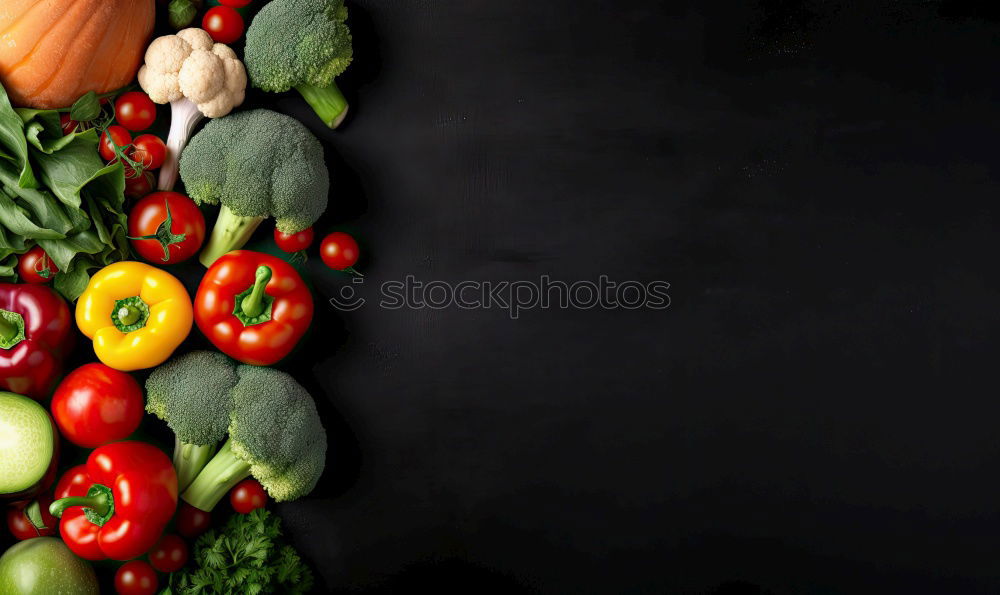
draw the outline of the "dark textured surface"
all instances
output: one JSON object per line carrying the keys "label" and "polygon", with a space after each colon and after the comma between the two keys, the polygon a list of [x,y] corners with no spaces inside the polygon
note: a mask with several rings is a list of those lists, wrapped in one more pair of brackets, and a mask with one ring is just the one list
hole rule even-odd
{"label": "dark textured surface", "polygon": [[[778,1],[703,3],[580,1],[406,1],[357,2],[353,10],[358,62],[345,83],[358,109],[343,131],[324,135],[349,170],[340,212],[367,243],[365,297],[375,298],[377,283],[411,274],[423,280],[502,279],[664,279],[672,284],[668,311],[529,311],[513,322],[502,311],[364,309],[320,318],[336,338],[313,337],[320,358],[310,369],[344,427],[342,465],[330,467],[321,496],[280,509],[330,588],[397,592],[424,586],[506,592],[520,588],[548,593],[756,592],[755,585],[775,593],[967,593],[1000,591],[996,551],[1000,450],[995,427],[1000,404],[993,394],[998,288],[993,278],[998,159],[998,10],[975,3]],[[315,271],[318,289],[328,297],[346,283]],[[299,114],[296,100],[280,106]]]}
{"label": "dark textured surface", "polygon": [[[997,551],[1000,448],[994,374],[1000,288],[994,278],[998,168],[998,10],[974,2],[765,0],[721,4],[693,2],[368,0],[350,5],[358,60],[342,81],[355,111],[341,132],[321,131],[297,96],[250,98],[303,119],[324,140],[334,175],[335,201],[319,229],[350,228],[363,239],[366,307],[344,314],[323,303],[351,282],[309,261],[318,296],[317,328],[287,364],[317,397],[331,440],[330,466],[314,496],[279,508],[291,537],[315,566],[323,591],[511,593],[991,593],[1000,591]],[[669,281],[672,305],[667,311],[533,310],[512,321],[502,310],[388,310],[377,307],[378,284],[412,275],[426,281],[553,279]]]}

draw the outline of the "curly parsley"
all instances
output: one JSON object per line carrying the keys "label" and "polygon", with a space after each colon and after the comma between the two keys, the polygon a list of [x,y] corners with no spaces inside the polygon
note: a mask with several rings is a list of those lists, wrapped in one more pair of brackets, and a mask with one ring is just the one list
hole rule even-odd
{"label": "curly parsley", "polygon": [[281,530],[281,519],[264,509],[258,509],[246,515],[234,514],[221,531],[211,530],[200,537],[195,545],[191,564],[170,575],[168,587],[160,595],[244,593],[251,595],[270,593],[305,594],[312,588],[313,578],[311,571],[293,547],[280,542]]}

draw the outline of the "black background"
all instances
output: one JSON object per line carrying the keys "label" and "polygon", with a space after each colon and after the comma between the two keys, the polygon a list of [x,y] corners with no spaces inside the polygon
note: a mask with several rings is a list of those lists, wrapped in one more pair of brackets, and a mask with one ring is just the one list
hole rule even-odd
{"label": "black background", "polygon": [[[363,241],[364,284],[326,270],[316,256],[306,265],[318,291],[316,328],[286,364],[316,396],[330,436],[329,467],[313,496],[277,507],[294,542],[314,566],[321,591],[515,593],[988,593],[1000,591],[996,366],[998,313],[995,268],[1000,12],[984,2],[756,0],[738,3],[572,0],[374,0],[350,3],[356,58],[341,84],[352,102],[352,115],[340,131],[325,131],[297,96],[252,95],[248,102],[298,116],[323,139],[334,178],[333,203],[318,230],[351,230]],[[669,310],[529,310],[513,321],[503,310],[379,308],[379,286],[385,281],[537,280],[543,273],[560,280],[668,281]],[[324,302],[350,284],[369,303],[345,314]],[[193,287],[199,270],[190,266],[183,275]]]}
{"label": "black background", "polygon": [[[996,368],[998,297],[995,269],[1000,11],[985,4],[920,1],[753,1],[737,3],[584,1],[379,1],[352,4],[357,62],[343,82],[358,109],[342,131],[323,134],[351,172],[337,194],[370,253],[362,294],[377,301],[379,283],[411,274],[424,281],[554,279],[669,281],[672,303],[668,311],[533,310],[512,321],[502,310],[386,310],[374,305],[319,321],[344,334],[311,369],[347,434],[318,496],[280,509],[330,588],[393,593],[423,587],[470,592],[619,593],[983,593],[1000,591]],[[315,270],[321,292],[330,297],[346,283]]]}
{"label": "black background", "polygon": [[[775,593],[967,593],[1000,591],[997,413],[994,391],[998,286],[993,279],[998,160],[998,14],[971,3],[755,1],[739,3],[582,1],[380,1],[351,4],[357,61],[343,81],[356,110],[341,132],[318,132],[336,155],[332,222],[356,230],[366,245],[365,307],[353,313],[322,312],[303,363],[326,401],[333,451],[323,486],[313,498],[280,508],[291,533],[329,589],[396,592],[422,588],[464,592],[629,593],[769,590]],[[512,321],[502,310],[379,309],[378,285],[410,275],[424,281],[553,279],[669,281],[672,306],[667,311],[533,310]],[[334,296],[349,281],[325,274],[314,260],[312,272],[320,294]],[[314,125],[295,97],[276,104]]]}

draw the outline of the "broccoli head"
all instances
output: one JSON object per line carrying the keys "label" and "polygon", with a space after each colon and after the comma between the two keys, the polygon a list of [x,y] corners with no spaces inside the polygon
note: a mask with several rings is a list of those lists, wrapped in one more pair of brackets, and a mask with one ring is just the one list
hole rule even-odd
{"label": "broccoli head", "polygon": [[273,216],[278,229],[286,233],[296,233],[313,225],[326,208],[330,183],[322,146],[308,130],[295,119],[269,110],[259,109],[237,113],[210,121],[190,142],[180,158],[180,174],[189,196],[200,204],[222,204],[210,238],[199,259],[207,267],[225,253],[243,247],[263,220]]}
{"label": "broccoli head", "polygon": [[326,448],[326,435],[313,400],[306,390],[288,374],[269,368],[239,364],[237,371],[240,380],[232,390],[232,407],[229,417],[229,439],[184,492],[182,498],[196,508],[208,511],[240,481],[251,475],[259,481],[271,497],[277,501],[293,500],[309,493],[315,486],[325,466]]}
{"label": "broccoli head", "polygon": [[294,88],[299,91],[327,126],[335,129],[347,115],[348,103],[333,80],[350,65],[353,54],[351,33],[345,22],[348,15],[343,0],[274,0],[264,6],[255,17],[247,31],[244,58],[250,79],[255,87],[272,92],[283,92]]}
{"label": "broccoli head", "polygon": [[219,443],[227,437],[232,405],[232,391],[239,381],[234,361],[217,352],[196,351],[173,359],[155,369],[146,380],[147,401],[146,410],[167,423],[175,435],[174,465],[178,476],[179,489],[183,490],[197,475],[214,454]]}

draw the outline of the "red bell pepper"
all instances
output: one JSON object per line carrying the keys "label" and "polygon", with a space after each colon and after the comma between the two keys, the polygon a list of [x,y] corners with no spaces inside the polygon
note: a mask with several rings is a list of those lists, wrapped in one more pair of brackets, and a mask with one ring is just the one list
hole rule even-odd
{"label": "red bell pepper", "polygon": [[178,492],[176,475],[170,458],[156,447],[142,442],[124,441],[102,446],[92,451],[84,468],[78,467],[69,470],[57,486],[56,498],[50,507],[51,515],[61,517],[60,528],[61,537],[75,554],[87,560],[129,560],[142,555],[158,541],[176,509]]}
{"label": "red bell pepper", "polygon": [[312,296],[302,279],[291,265],[278,257],[257,252],[242,250],[230,252],[220,258],[209,268],[201,282],[195,298],[195,319],[199,328],[219,350],[244,363],[255,365],[271,365],[289,354],[309,327],[314,311]]}
{"label": "red bell pepper", "polygon": [[63,359],[71,349],[73,340],[73,321],[66,302],[50,288],[38,285],[1,283],[0,288],[0,389],[20,394],[39,400],[46,398],[61,375]]}

